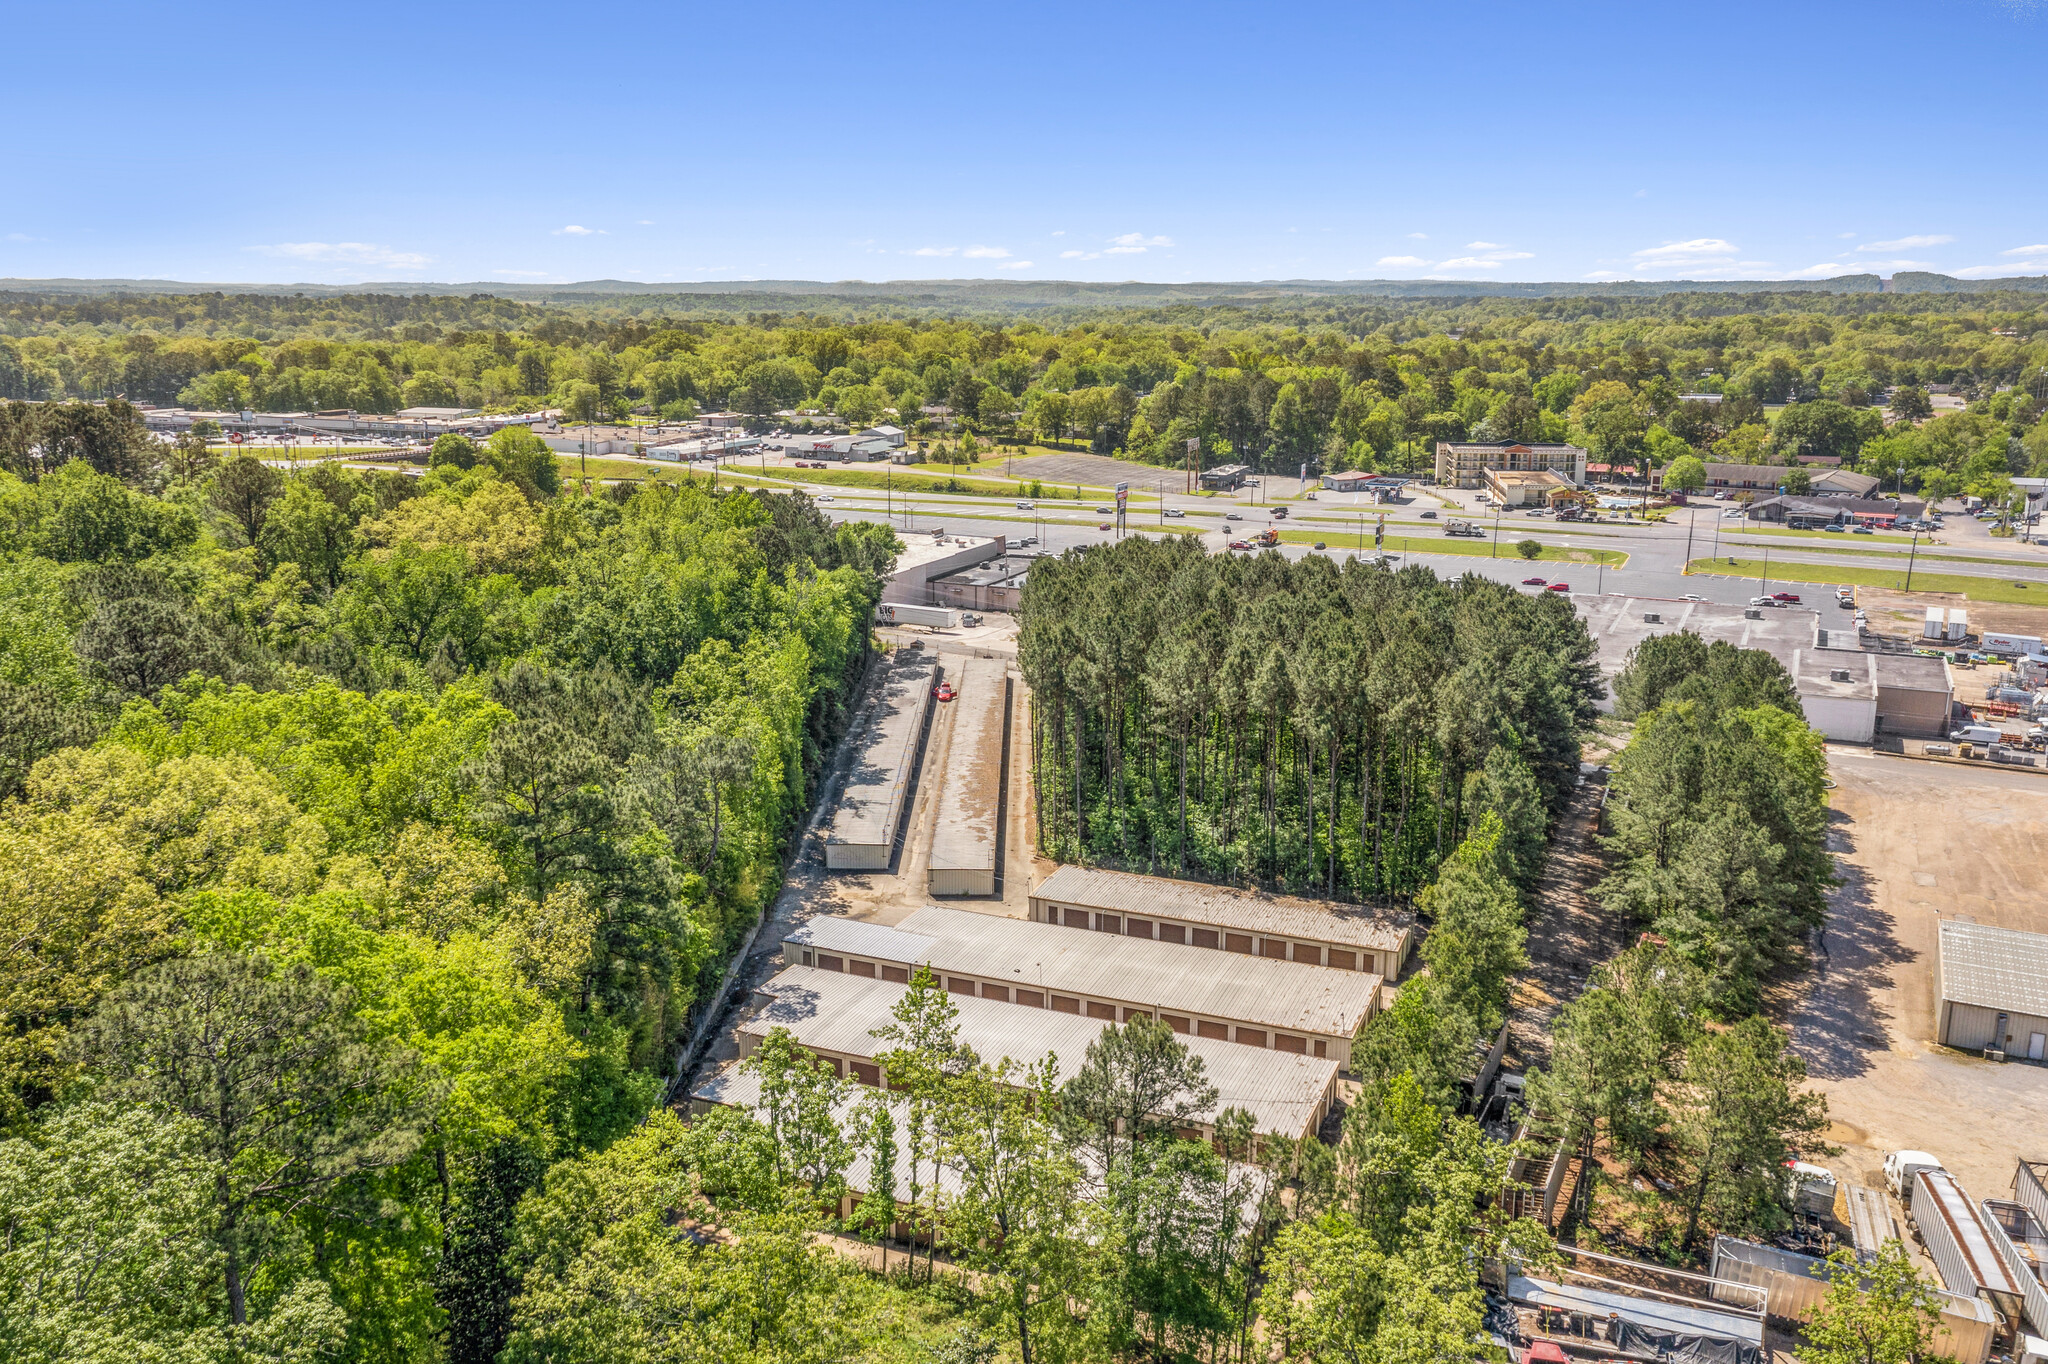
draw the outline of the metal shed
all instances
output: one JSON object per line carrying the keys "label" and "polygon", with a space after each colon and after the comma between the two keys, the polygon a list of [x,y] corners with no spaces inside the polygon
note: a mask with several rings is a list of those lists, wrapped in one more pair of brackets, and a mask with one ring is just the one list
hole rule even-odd
{"label": "metal shed", "polygon": [[2048,936],[1947,918],[1940,923],[1936,1037],[1941,1044],[1964,1049],[1998,1052],[2011,1059],[2048,1060]]}

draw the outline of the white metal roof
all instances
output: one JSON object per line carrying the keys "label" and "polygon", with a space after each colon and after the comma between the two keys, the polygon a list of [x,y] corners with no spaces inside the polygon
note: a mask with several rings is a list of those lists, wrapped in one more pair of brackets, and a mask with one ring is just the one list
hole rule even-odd
{"label": "white metal roof", "polygon": [[[788,1029],[803,1045],[822,1051],[869,1059],[889,1046],[873,1035],[892,1022],[891,1008],[908,992],[904,985],[797,965],[783,970],[759,989],[774,997],[739,1030],[762,1037],[778,1026]],[[1258,1131],[1300,1138],[1318,1121],[1337,1077],[1338,1060],[1269,1051],[1191,1035],[1181,1039],[1218,1089],[1217,1109],[1243,1108],[1252,1114]],[[955,994],[960,1040],[991,1064],[1006,1057],[1026,1066],[1054,1054],[1061,1082],[1076,1071],[1107,1024],[1098,1020]]]}
{"label": "white metal roof", "polygon": [[1943,1000],[2048,1018],[2048,935],[2024,932],[1955,919],[1944,919],[1939,923],[1940,985]]}
{"label": "white metal roof", "polygon": [[952,739],[935,809],[935,824],[929,867],[934,870],[994,870],[1001,788],[1003,722],[1007,707],[1006,662],[972,657],[958,664],[948,661],[946,669],[958,679],[958,697],[949,705],[954,709]]}
{"label": "white metal roof", "polygon": [[1354,1037],[1373,1011],[1381,981],[1378,974],[1286,962],[1105,933],[1087,932],[935,906],[915,912],[893,929],[831,917],[817,918],[790,933],[786,941],[907,965],[929,964],[941,972],[952,971],[1080,996],[1265,1027],[1336,1037]]}
{"label": "white metal roof", "polygon": [[[1953,1291],[1967,1294],[1973,1287],[2018,1298],[2024,1292],[2007,1264],[1997,1251],[1980,1209],[1973,1203],[1952,1174],[1945,1170],[1919,1170],[1914,1177],[1931,1197],[1933,1215],[1940,1217],[1963,1257],[1974,1285],[1948,1284]],[[1920,1217],[1918,1198],[1913,1203],[1916,1220]]]}
{"label": "white metal roof", "polygon": [[855,737],[856,751],[826,838],[829,844],[884,845],[893,841],[933,682],[934,660],[920,651],[887,660],[888,675],[878,680],[877,693],[863,719],[863,732]]}
{"label": "white metal roof", "polygon": [[1255,933],[1354,946],[1387,953],[1399,950],[1414,921],[1408,915],[1375,909],[1103,869],[1064,865],[1041,882],[1032,896],[1065,905],[1211,924]]}

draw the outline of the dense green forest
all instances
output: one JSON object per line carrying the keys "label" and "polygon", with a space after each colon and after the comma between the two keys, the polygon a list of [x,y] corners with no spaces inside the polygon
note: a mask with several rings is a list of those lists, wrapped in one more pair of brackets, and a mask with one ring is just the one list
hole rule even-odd
{"label": "dense green forest", "polygon": [[1500,817],[1513,874],[1528,885],[1539,871],[1547,823],[1578,780],[1579,742],[1601,691],[1591,639],[1569,603],[1551,594],[1530,595],[1475,576],[1442,583],[1427,568],[1391,573],[1353,560],[1213,557],[1191,542],[1136,539],[1039,564],[1026,584],[1019,660],[1035,694],[1033,747],[1042,845],[1062,856],[1361,898],[1413,895],[1483,813]]}
{"label": "dense green forest", "polygon": [[779,884],[785,844],[870,655],[869,617],[897,543],[881,526],[833,526],[804,498],[673,486],[564,490],[551,455],[521,431],[416,478],[319,468],[296,474],[152,440],[125,404],[19,408],[0,488],[0,1135],[0,1353],[11,1359],[486,1359],[505,1333],[512,1209],[552,1164],[609,1147],[654,1107],[692,1008]]}
{"label": "dense green forest", "polygon": [[[1833,455],[1929,491],[1998,493],[2001,478],[2048,469],[2048,312],[2036,294],[1700,293],[1639,297],[1501,299],[1286,298],[1255,305],[1067,306],[1025,316],[840,316],[830,312],[735,311],[688,295],[597,297],[570,306],[484,296],[0,295],[0,398],[125,398],[214,409],[391,411],[415,404],[526,410],[546,403],[585,416],[737,409],[766,423],[788,410],[858,425],[892,416],[916,426],[926,405],[948,406],[986,434],[1065,441],[1173,465],[1194,438],[1210,462],[1236,457],[1266,468],[1422,468],[1435,439],[1572,439],[1606,462],[1664,465],[1689,452],[1729,460],[1791,463],[1796,455]],[[1903,387],[1907,411],[1926,384],[1954,385],[1971,406],[1887,431],[1874,402]],[[792,302],[763,293],[761,308]]]}

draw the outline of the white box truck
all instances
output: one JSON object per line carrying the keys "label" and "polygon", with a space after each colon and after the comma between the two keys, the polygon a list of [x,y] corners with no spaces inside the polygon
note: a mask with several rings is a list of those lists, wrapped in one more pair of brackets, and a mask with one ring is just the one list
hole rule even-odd
{"label": "white box truck", "polygon": [[1928,1152],[1916,1150],[1898,1150],[1887,1154],[1884,1163],[1885,1180],[1892,1193],[1903,1202],[1908,1201],[1910,1196],[1909,1182],[1915,1174],[1922,1170],[1943,1170],[1940,1161]]}
{"label": "white box truck", "polygon": [[2023,656],[2042,652],[2042,639],[2038,637],[1996,632],[1987,632],[1982,636],[1981,647],[1983,652],[2003,656]]}
{"label": "white box truck", "polygon": [[952,628],[958,625],[958,612],[950,608],[894,603],[881,603],[875,609],[875,620],[880,624],[915,625],[936,628]]}

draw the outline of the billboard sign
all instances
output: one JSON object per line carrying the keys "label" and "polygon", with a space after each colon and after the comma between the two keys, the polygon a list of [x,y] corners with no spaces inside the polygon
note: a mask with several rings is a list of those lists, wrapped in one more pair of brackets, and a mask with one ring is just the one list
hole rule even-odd
{"label": "billboard sign", "polygon": [[1129,482],[1118,482],[1115,486],[1115,499],[1117,526],[1120,533],[1124,528],[1129,496]]}

